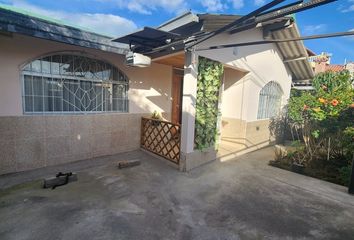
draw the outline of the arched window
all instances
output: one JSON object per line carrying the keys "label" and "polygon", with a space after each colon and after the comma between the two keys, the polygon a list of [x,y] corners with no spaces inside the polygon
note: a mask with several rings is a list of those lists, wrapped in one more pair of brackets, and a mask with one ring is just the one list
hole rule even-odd
{"label": "arched window", "polygon": [[83,56],[63,53],[49,56],[34,60],[25,66],[22,70],[24,113],[71,113],[124,112],[128,112],[128,87],[129,81],[126,75],[117,68],[106,62]]}
{"label": "arched window", "polygon": [[279,113],[281,105],[282,95],[283,97],[283,92],[279,84],[275,82],[271,81],[264,86],[260,92],[259,98],[258,113],[257,119],[264,119],[273,117]]}

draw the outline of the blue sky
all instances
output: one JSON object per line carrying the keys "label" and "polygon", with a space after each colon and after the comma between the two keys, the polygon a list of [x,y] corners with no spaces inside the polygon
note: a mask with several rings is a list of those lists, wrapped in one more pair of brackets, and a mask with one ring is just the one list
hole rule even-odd
{"label": "blue sky", "polygon": [[[145,26],[157,26],[171,18],[185,11],[190,10],[196,13],[245,14],[270,1],[270,0],[197,0],[192,1],[186,0],[59,0],[55,1],[51,0],[0,0],[0,3],[16,6],[40,14],[45,15],[88,28],[94,31],[115,37],[129,33]],[[354,0],[340,0],[336,2],[300,13],[296,14],[296,20],[302,35],[309,35],[333,32],[346,31],[354,29]],[[354,61],[354,37],[337,38],[306,41],[305,45],[315,52],[318,53],[325,51],[333,54],[332,63],[342,64],[346,58],[349,61]],[[286,4],[296,0],[287,0]]]}

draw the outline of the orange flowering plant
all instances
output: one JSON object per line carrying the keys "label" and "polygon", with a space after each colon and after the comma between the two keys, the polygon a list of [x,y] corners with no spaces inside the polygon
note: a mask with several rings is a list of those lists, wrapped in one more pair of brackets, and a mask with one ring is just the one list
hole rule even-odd
{"label": "orange flowering plant", "polygon": [[[325,152],[329,155],[340,152],[348,156],[352,154],[354,148],[350,147],[350,143],[354,136],[349,136],[354,132],[347,129],[354,129],[354,98],[353,79],[348,71],[343,71],[338,73],[331,72],[327,72],[319,74],[313,79],[312,84],[314,89],[309,91],[292,91],[288,106],[288,117],[290,122],[298,125],[301,129],[302,139],[308,152],[307,158],[311,160],[316,153]],[[321,150],[325,145],[329,149]],[[335,156],[327,156],[329,158]]]}
{"label": "orange flowering plant", "polygon": [[324,104],[327,103],[327,100],[323,98],[318,98],[318,100],[319,102]]}

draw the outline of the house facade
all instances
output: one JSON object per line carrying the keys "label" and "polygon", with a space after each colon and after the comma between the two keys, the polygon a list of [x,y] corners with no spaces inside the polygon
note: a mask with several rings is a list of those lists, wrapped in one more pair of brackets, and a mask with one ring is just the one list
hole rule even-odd
{"label": "house facade", "polygon": [[338,64],[331,64],[331,60],[332,54],[324,52],[320,53],[322,54],[317,55],[311,51],[309,51],[309,61],[313,70],[315,74],[322,73],[328,71],[336,72],[340,72],[344,70],[348,70],[353,76],[354,72],[354,63],[350,61],[348,62],[347,63],[346,59],[344,65]]}
{"label": "house facade", "polygon": [[[177,125],[180,135],[178,149],[180,154],[178,163],[181,170],[188,170],[217,158],[219,153],[234,154],[241,151],[255,149],[268,145],[273,141],[269,129],[270,119],[275,116],[286,103],[292,84],[307,82],[313,74],[306,59],[307,54],[302,42],[283,43],[220,49],[216,50],[186,51],[179,41],[171,47],[167,41],[154,46],[163,50],[155,52],[145,48],[143,43],[135,44],[136,50],[152,58],[151,66],[145,68],[129,67],[125,64],[125,56],[129,51],[129,47],[115,42],[110,38],[13,9],[0,8],[0,150],[0,174],[16,172],[125,152],[139,149],[142,143],[141,117],[149,117],[153,111],[160,112],[166,121]],[[195,118],[195,100],[197,91],[198,57],[203,57],[222,63],[225,69],[220,92],[219,106],[221,114],[219,128],[221,134],[219,140],[219,148],[208,151],[196,150],[194,146]],[[278,21],[235,34],[223,33],[199,45],[200,48],[223,44],[261,40],[267,38],[282,38],[299,35],[293,19],[281,19],[281,28]],[[185,38],[196,33],[212,31],[234,20],[238,16],[198,15],[187,13],[162,25],[154,30]],[[135,33],[127,36],[127,40],[136,37]]]}

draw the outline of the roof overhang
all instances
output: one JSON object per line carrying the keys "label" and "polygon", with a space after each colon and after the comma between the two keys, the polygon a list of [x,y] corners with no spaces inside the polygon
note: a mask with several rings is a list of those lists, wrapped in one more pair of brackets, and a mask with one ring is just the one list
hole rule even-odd
{"label": "roof overhang", "polygon": [[[311,86],[311,81],[314,77],[314,73],[308,61],[308,52],[303,43],[303,41],[293,41],[287,42],[275,43],[279,50],[282,56],[283,61],[286,66],[290,71],[292,76],[293,86]],[[293,23],[287,27],[272,31],[271,32],[271,39],[278,40],[283,39],[296,38],[300,37],[300,33],[296,24]]]}
{"label": "roof overhang", "polygon": [[163,31],[171,31],[180,27],[195,23],[199,22],[199,17],[191,12],[187,12],[162,24],[158,27],[156,28]]}
{"label": "roof overhang", "polygon": [[148,27],[144,27],[144,28],[140,30],[124,36],[115,39],[112,41],[122,43],[129,44],[131,50],[139,52],[143,52],[166,44],[171,42],[176,39],[180,37],[180,35],[175,33],[163,31],[158,29]]}
{"label": "roof overhang", "polygon": [[153,62],[157,63],[171,66],[175,68],[182,69],[184,69],[185,61],[185,53],[184,51],[180,51],[180,52],[157,58],[154,59]]}
{"label": "roof overhang", "polygon": [[0,31],[4,32],[21,34],[27,36],[49,40],[77,46],[102,50],[119,54],[125,54],[128,50],[128,49],[119,44],[112,42],[110,37],[105,36],[62,24],[49,21],[10,10],[4,8],[0,8]]}

